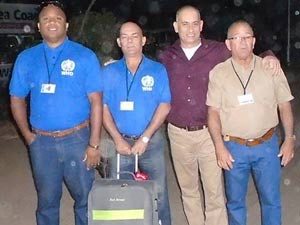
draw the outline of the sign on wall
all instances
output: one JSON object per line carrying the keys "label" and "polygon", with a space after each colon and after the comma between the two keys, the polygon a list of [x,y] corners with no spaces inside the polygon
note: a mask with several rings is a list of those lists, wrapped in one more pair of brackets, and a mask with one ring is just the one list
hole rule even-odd
{"label": "sign on wall", "polygon": [[20,34],[24,33],[29,34],[34,33],[36,30],[36,20],[38,12],[38,8],[39,6],[35,4],[16,4],[4,3],[0,3],[0,33],[3,34],[16,34],[16,33]]}
{"label": "sign on wall", "polygon": [[7,86],[10,76],[12,67],[12,64],[0,64],[0,87],[4,88],[5,87]]}

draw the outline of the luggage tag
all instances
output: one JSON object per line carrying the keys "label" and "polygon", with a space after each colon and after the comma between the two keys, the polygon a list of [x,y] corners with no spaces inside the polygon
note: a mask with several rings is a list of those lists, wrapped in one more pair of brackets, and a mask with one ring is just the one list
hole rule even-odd
{"label": "luggage tag", "polygon": [[56,85],[57,84],[42,84],[41,91],[41,93],[51,94],[55,93]]}
{"label": "luggage tag", "polygon": [[120,104],[120,110],[123,111],[133,111],[134,109],[134,102],[132,101],[121,101]]}
{"label": "luggage tag", "polygon": [[145,173],[138,170],[138,154],[135,155],[135,171],[136,172],[132,173],[128,171],[126,171],[120,172],[120,155],[118,152],[117,157],[117,177],[118,181],[120,178],[120,174],[123,173],[128,173],[132,175],[134,179],[134,180],[139,181],[144,181],[149,179],[149,176]]}
{"label": "luggage tag", "polygon": [[254,101],[253,97],[251,93],[247,94],[238,96],[239,105],[253,104],[254,102]]}
{"label": "luggage tag", "polygon": [[135,168],[134,179],[138,181],[143,181],[148,180],[149,176],[146,173],[139,171],[138,166],[138,154],[136,154],[135,157]]}

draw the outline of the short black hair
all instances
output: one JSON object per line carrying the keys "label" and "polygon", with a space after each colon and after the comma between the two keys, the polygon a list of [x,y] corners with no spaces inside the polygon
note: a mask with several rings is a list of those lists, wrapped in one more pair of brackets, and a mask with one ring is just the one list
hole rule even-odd
{"label": "short black hair", "polygon": [[66,7],[65,6],[61,1],[57,0],[44,0],[46,1],[42,1],[39,6],[39,13],[37,14],[40,14],[43,9],[49,5],[53,5],[61,9],[64,13],[66,17],[66,19],[68,18],[67,13]]}

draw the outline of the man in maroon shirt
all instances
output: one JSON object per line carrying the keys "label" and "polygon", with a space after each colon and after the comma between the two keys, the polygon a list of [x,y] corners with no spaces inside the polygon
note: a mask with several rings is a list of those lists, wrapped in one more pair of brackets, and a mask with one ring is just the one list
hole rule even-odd
{"label": "man in maroon shirt", "polygon": [[[161,61],[166,66],[169,76],[172,97],[171,108],[168,118],[168,131],[175,170],[181,190],[185,214],[186,214],[189,225],[228,225],[226,212],[221,168],[218,167],[216,159],[214,146],[207,128],[207,113],[206,98],[208,86],[209,72],[214,66],[230,57],[230,53],[224,43],[208,40],[200,37],[203,25],[199,10],[192,6],[184,6],[179,9],[176,14],[176,20],[173,25],[175,31],[179,36],[179,40],[163,52],[159,57]],[[278,71],[279,63],[275,57],[269,56],[264,58],[264,67]],[[205,206],[203,205],[199,188],[199,171],[204,194]]]}

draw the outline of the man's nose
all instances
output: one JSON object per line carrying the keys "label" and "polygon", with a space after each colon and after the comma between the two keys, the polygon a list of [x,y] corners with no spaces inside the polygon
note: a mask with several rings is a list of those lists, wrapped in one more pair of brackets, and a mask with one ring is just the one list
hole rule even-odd
{"label": "man's nose", "polygon": [[56,18],[49,18],[48,22],[51,23],[55,23],[56,22]]}
{"label": "man's nose", "polygon": [[132,42],[133,41],[133,37],[128,37],[128,42]]}
{"label": "man's nose", "polygon": [[188,27],[189,31],[192,32],[193,32],[194,28],[192,24],[191,23]]}

